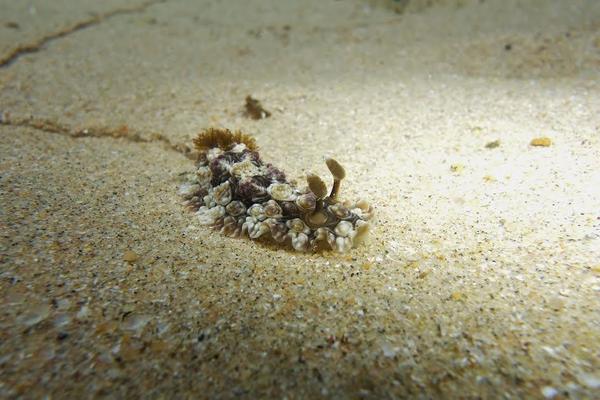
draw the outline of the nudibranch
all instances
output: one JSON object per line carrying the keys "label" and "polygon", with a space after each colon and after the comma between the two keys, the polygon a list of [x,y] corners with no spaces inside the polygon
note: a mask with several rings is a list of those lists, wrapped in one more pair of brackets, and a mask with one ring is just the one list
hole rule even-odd
{"label": "nudibranch", "polygon": [[290,243],[296,251],[316,251],[329,248],[338,252],[346,252],[360,242],[367,234],[369,227],[368,221],[373,213],[372,207],[362,200],[355,203],[339,200],[340,185],[346,174],[344,168],[333,158],[326,159],[326,164],[333,177],[333,184],[330,193],[323,179],[314,174],[307,174],[307,187],[300,188],[289,182],[283,171],[268,163],[262,161],[254,138],[241,132],[210,128],[202,131],[194,141],[198,156],[195,172],[187,174],[187,180],[179,187],[179,194],[184,200],[184,205],[196,214],[200,224],[211,226],[230,237],[247,237],[254,239],[269,237],[276,242],[283,244]]}

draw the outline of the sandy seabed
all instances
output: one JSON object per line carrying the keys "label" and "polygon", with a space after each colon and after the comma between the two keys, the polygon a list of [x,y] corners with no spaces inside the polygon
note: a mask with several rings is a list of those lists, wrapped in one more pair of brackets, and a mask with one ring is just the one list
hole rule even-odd
{"label": "sandy seabed", "polygon": [[[600,2],[591,0],[294,1],[16,1],[0,0],[0,298],[0,398],[233,398],[599,398],[600,389]],[[197,131],[211,126],[240,129],[255,136],[264,157],[301,183],[309,170],[326,177],[325,157],[333,156],[347,168],[341,197],[368,200],[377,211],[367,243],[345,254],[307,254],[246,240],[230,239],[199,225],[176,196],[181,174],[191,169],[190,144]],[[245,96],[257,97],[272,116],[254,121],[243,114]]]}

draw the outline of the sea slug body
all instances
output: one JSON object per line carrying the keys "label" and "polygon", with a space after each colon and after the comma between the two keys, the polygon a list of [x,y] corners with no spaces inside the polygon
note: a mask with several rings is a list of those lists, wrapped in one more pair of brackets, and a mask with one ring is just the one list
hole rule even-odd
{"label": "sea slug body", "polygon": [[362,241],[368,232],[369,220],[374,212],[372,208],[364,199],[355,203],[338,200],[341,182],[345,177],[345,170],[335,159],[326,159],[326,165],[334,177],[331,192],[327,192],[327,185],[318,175],[307,174],[307,188],[299,188],[287,181],[284,173],[276,167],[261,160],[254,138],[240,132],[212,128],[202,131],[194,141],[196,149],[199,153],[196,169],[179,188],[178,194],[182,197],[187,208],[194,211],[200,224],[211,226],[230,237],[248,237],[252,239],[267,237],[278,243],[289,243],[296,251],[315,251],[329,248],[340,253],[348,251]]}

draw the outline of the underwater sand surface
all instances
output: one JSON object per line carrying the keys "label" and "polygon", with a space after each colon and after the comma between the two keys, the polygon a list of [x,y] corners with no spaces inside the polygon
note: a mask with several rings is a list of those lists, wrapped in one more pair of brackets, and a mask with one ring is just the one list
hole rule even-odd
{"label": "underwater sand surface", "polygon": [[[153,2],[27,2],[0,1],[0,60],[10,60],[0,65],[0,298],[0,397],[99,397],[478,398],[598,398],[600,388],[600,1],[371,1],[233,2],[168,0]],[[197,131],[212,126],[240,129],[255,136],[263,157],[300,182],[309,170],[328,178],[324,158],[332,155],[347,168],[341,197],[368,200],[377,210],[368,242],[347,253],[304,254],[243,239],[229,239],[202,226],[181,205],[177,193],[180,175],[194,166],[186,155]],[[250,93],[273,115],[256,121],[243,116],[244,99]],[[535,138],[550,138],[549,146],[532,146]]]}

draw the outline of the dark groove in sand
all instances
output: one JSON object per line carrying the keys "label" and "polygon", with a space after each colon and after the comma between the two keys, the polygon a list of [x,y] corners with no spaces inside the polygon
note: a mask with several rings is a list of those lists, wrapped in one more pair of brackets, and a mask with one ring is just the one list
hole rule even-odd
{"label": "dark groove in sand", "polygon": [[96,126],[80,128],[76,128],[53,121],[49,119],[30,117],[21,118],[17,117],[15,118],[5,115],[0,118],[0,125],[8,126],[29,128],[48,133],[58,134],[74,138],[84,138],[89,137],[102,138],[123,139],[130,142],[139,143],[162,143],[169,149],[177,152],[189,158],[194,159],[194,154],[191,148],[184,144],[179,144],[171,142],[168,138],[159,133],[152,133],[147,137],[143,137],[141,133],[132,131],[127,125],[122,125],[118,127],[100,127]]}
{"label": "dark groove in sand", "polygon": [[42,37],[30,43],[20,45],[13,49],[6,55],[0,59],[0,68],[4,68],[8,67],[18,60],[22,56],[28,54],[35,53],[43,49],[46,44],[50,42],[66,36],[73,33],[99,24],[106,20],[116,16],[141,12],[145,11],[148,7],[168,1],[166,0],[152,0],[145,2],[138,6],[133,7],[116,9],[102,14],[96,15],[86,20],[80,21],[71,26],[49,34]]}

